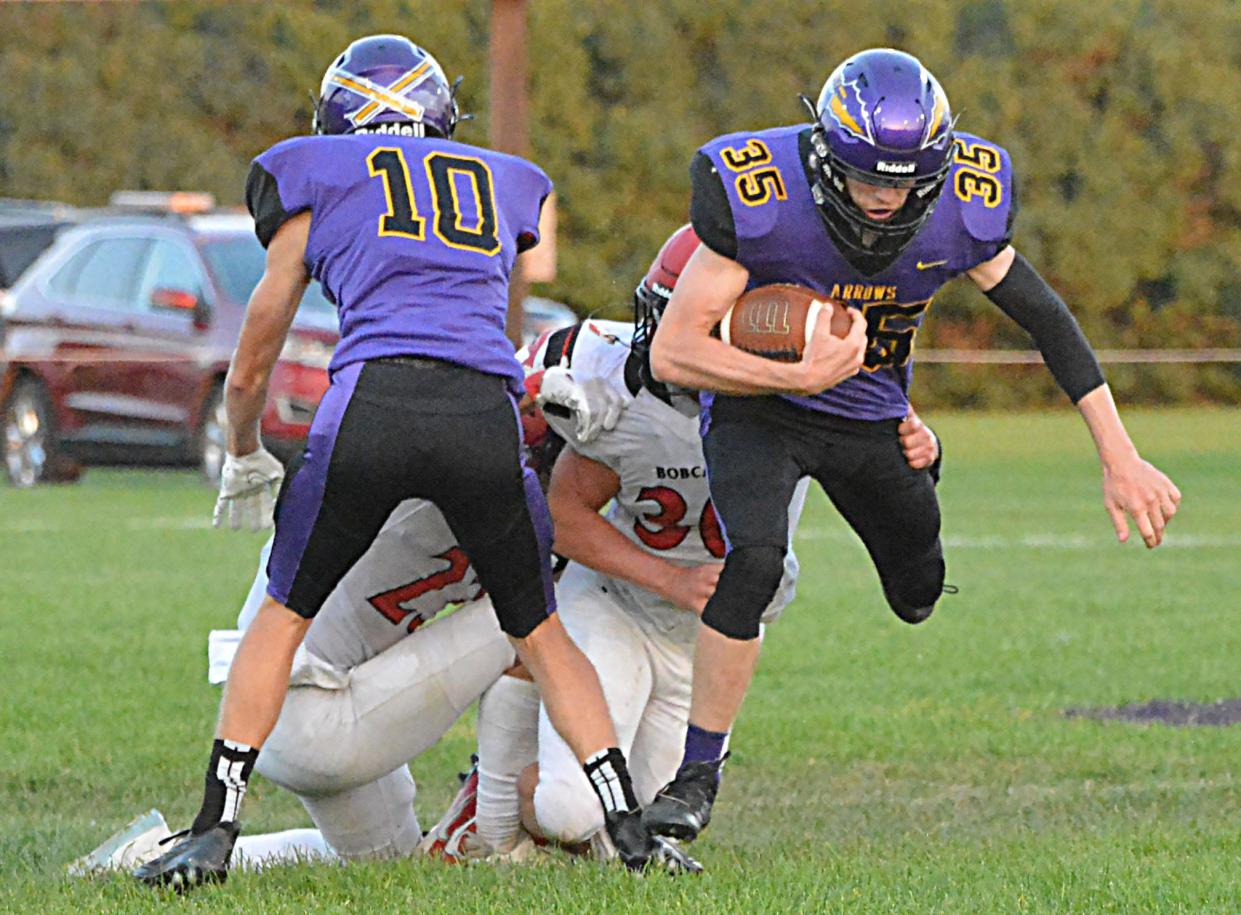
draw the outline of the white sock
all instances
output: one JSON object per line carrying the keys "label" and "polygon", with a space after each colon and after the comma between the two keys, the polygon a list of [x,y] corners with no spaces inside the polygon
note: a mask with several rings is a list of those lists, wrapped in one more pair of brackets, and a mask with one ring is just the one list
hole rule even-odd
{"label": "white sock", "polygon": [[266,866],[310,862],[339,861],[338,857],[326,842],[318,829],[293,829],[280,832],[240,837],[234,849],[233,864],[244,869],[258,871]]}
{"label": "white sock", "polygon": [[507,853],[513,849],[521,835],[517,782],[518,775],[528,766],[537,761],[540,694],[536,683],[509,676],[501,676],[481,698],[478,719],[479,780],[476,821],[479,836],[497,853]]}

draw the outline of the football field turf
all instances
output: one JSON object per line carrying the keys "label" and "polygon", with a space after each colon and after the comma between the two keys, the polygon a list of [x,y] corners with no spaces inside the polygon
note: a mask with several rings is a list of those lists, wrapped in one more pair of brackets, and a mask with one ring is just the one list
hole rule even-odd
{"label": "football field turf", "polygon": [[[928,416],[946,444],[943,502],[949,581],[959,587],[923,626],[909,628],[887,610],[864,551],[816,490],[796,541],[803,569],[798,599],[773,629],[739,725],[714,822],[693,850],[709,871],[699,878],[637,880],[617,870],[550,856],[532,866],[454,868],[430,863],[393,862],[343,868],[300,866],[241,876],[183,900],[158,896],[125,880],[69,881],[63,867],[136,814],[158,806],[177,829],[196,811],[218,694],[205,680],[207,631],[232,626],[264,537],[209,530],[213,494],[188,473],[92,469],[77,486],[0,493],[0,911],[423,912],[1055,912],[1236,911],[1241,897],[1241,728],[1176,728],[1068,717],[1063,710],[1169,699],[1204,702],[1241,696],[1241,410],[1129,411],[1128,425],[1143,454],[1175,478],[1185,499],[1163,548],[1116,544],[1099,495],[1099,472],[1087,432],[1074,413]],[[470,715],[414,766],[424,829],[442,813],[473,745]],[[258,777],[246,801],[247,832],[309,825],[297,801]]]}

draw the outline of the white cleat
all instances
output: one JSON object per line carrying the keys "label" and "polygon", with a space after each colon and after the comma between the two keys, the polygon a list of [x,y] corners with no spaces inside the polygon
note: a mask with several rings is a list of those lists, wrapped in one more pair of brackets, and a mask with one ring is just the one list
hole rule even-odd
{"label": "white cleat", "polygon": [[159,856],[162,851],[160,843],[172,834],[159,810],[153,809],[135,819],[111,836],[90,853],[74,861],[67,866],[68,874],[74,877],[82,877],[112,871],[127,871]]}

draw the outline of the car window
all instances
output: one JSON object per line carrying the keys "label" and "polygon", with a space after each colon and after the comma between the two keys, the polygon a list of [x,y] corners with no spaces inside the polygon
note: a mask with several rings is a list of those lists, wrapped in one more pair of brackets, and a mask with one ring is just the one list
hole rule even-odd
{"label": "car window", "polygon": [[95,242],[87,245],[75,253],[63,264],[56,271],[48,282],[49,290],[62,298],[68,298],[72,296],[76,287],[77,279],[80,274],[85,263],[92,258],[99,243]]}
{"label": "car window", "polygon": [[71,296],[77,303],[98,307],[125,310],[138,309],[137,292],[141,272],[145,265],[151,243],[148,239],[129,238],[104,239],[95,244],[74,280]]}
{"label": "car window", "polygon": [[196,296],[202,296],[202,285],[198,266],[192,254],[185,245],[170,240],[160,240],[154,244],[140,289],[138,300],[142,308],[151,308],[151,296],[156,289],[163,289],[192,293]]}
{"label": "car window", "polygon": [[[243,305],[247,303],[251,293],[264,272],[266,255],[258,240],[252,235],[208,241],[202,248],[205,259],[216,280],[228,298]],[[318,283],[312,281],[303,297],[300,307],[301,311],[335,315],[335,307],[324,295]]]}

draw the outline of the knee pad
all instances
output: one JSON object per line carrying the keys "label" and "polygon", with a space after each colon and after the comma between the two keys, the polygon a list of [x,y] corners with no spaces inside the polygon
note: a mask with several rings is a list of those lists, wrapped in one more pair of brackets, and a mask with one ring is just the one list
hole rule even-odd
{"label": "knee pad", "polygon": [[704,624],[723,635],[736,640],[752,640],[759,636],[761,618],[776,593],[784,572],[785,549],[781,547],[753,546],[737,548],[729,552],[715,592],[706,605],[702,618]]}
{"label": "knee pad", "polygon": [[547,839],[571,845],[588,841],[595,833],[604,827],[603,807],[585,779],[571,781],[555,778],[548,779],[540,778],[534,794],[535,814],[540,828]]}
{"label": "knee pad", "polygon": [[893,612],[903,621],[910,624],[919,624],[930,617],[938,600],[944,589],[945,565],[938,549],[918,563],[908,565],[891,581],[883,583],[885,596]]}

